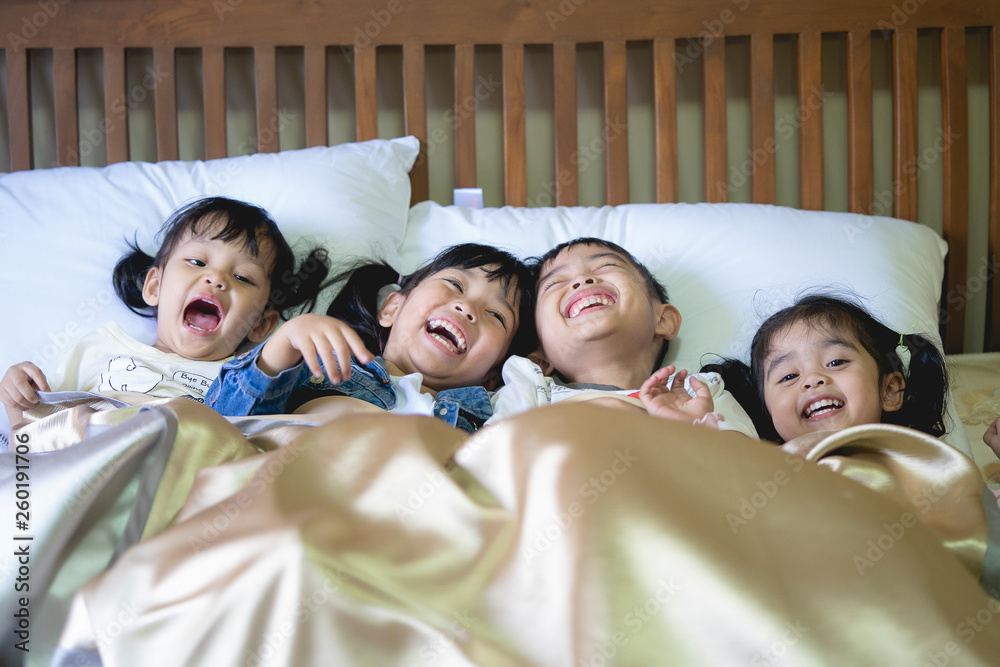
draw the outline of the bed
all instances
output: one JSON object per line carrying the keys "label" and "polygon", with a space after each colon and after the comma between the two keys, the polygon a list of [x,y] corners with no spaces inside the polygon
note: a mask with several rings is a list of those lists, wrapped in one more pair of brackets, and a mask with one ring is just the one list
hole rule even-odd
{"label": "bed", "polygon": [[[218,665],[995,664],[1000,647],[1000,517],[991,487],[1000,486],[1000,463],[979,440],[998,408],[1000,324],[995,318],[1000,165],[998,5],[984,2],[747,2],[458,2],[43,0],[0,4],[0,172],[1,366],[28,359],[50,369],[70,343],[108,319],[148,341],[153,329],[116,302],[107,279],[127,237],[148,248],[169,211],[200,194],[223,194],[263,204],[292,239],[326,244],[336,261],[379,256],[407,272],[449,243],[485,239],[528,257],[578,235],[602,236],[629,248],[662,279],[685,320],[667,361],[692,369],[714,354],[742,356],[757,322],[801,292],[831,284],[855,292],[891,326],[932,334],[953,365],[950,434],[942,441],[887,426],[864,427],[784,448],[702,428],[572,404],[538,409],[467,436],[428,417],[360,414],[318,425],[293,416],[230,421],[182,398],[134,406],[113,396],[58,396],[26,430],[13,430],[0,475],[5,506],[3,665]],[[452,205],[454,188],[483,188],[484,208]]]}

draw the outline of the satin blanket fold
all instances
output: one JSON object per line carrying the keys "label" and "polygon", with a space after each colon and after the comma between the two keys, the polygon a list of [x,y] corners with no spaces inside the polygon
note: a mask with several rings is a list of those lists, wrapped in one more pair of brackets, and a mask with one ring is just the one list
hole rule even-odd
{"label": "satin blanket fold", "polygon": [[[842,449],[814,444],[793,453],[734,434],[576,403],[533,410],[468,437],[430,418],[360,414],[299,431],[281,447],[258,454],[252,445],[224,462],[190,474],[184,461],[198,457],[176,441],[169,464],[178,470],[154,501],[159,528],[78,591],[53,664],[152,665],[728,665],[933,664],[938,655],[964,665],[990,665],[1000,653],[1000,604],[977,585],[984,561],[996,555],[985,546],[987,518],[959,464],[941,471],[950,484],[925,514],[916,506],[921,480],[934,480],[941,453],[903,443],[903,452],[872,443],[834,466],[823,461]],[[192,406],[204,433],[233,427],[203,406]]]}

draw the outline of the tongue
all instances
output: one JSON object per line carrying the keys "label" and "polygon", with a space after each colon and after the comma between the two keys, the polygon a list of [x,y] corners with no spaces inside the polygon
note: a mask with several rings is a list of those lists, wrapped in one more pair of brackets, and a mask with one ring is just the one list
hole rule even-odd
{"label": "tongue", "polygon": [[196,303],[189,306],[185,314],[185,320],[191,325],[202,330],[210,331],[216,328],[219,322],[219,316],[211,307]]}

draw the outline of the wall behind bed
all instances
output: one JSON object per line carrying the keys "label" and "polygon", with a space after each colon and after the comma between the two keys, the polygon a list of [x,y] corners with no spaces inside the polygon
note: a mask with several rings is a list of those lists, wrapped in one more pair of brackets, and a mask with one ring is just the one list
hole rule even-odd
{"label": "wall behind bed", "polygon": [[[798,80],[798,39],[794,34],[773,36],[775,144],[770,152],[752,149],[751,38],[737,33],[742,13],[766,12],[767,1],[732,0],[707,10],[697,35],[679,36],[674,47],[678,172],[673,196],[657,194],[654,48],[652,40],[625,40],[628,111],[628,133],[605,124],[604,52],[600,42],[579,42],[575,50],[577,134],[574,161],[578,169],[577,203],[596,206],[607,202],[605,154],[627,143],[628,202],[703,201],[707,199],[705,138],[706,122],[705,58],[712,43],[724,43],[726,160],[723,199],[735,202],[753,201],[752,180],[763,161],[774,162],[774,202],[800,207],[799,128],[822,105],[822,207],[828,210],[850,211],[848,136],[849,40],[846,32],[828,32],[821,36],[822,86],[801,97]],[[56,134],[56,56],[43,40],[74,6],[57,1],[21,3],[21,12],[5,12],[0,48],[0,172],[11,169],[9,58],[21,48],[28,52],[33,168],[75,163],[98,166],[108,163],[108,135],[127,132],[128,159],[154,161],[163,155],[157,141],[155,86],[160,75],[151,45],[125,48],[125,80],[121,96],[107,98],[102,48],[76,48],[75,72],[79,132],[74,154],[59,155]],[[247,38],[247,47],[225,47],[225,142],[207,147],[202,49],[179,47],[174,52],[178,159],[202,159],[222,150],[229,155],[310,146],[306,124],[305,49],[275,45],[276,114],[258,121],[253,39]],[[503,53],[499,45],[475,45],[472,84],[464,98],[456,99],[456,49],[452,45],[426,45],[427,194],[436,202],[449,203],[454,185],[469,185],[468,170],[455,166],[470,154],[456,155],[456,128],[474,126],[474,183],[484,188],[488,207],[505,203]],[[375,46],[377,136],[386,138],[406,134],[403,46],[378,43],[424,8],[405,0],[382,3],[362,3],[361,19],[336,27],[351,40],[325,46],[326,143],[335,144],[358,139],[355,47]],[[990,208],[990,96],[991,58],[997,58],[988,27],[965,28],[968,129],[968,254],[964,277],[951,284],[963,288],[964,341],[951,341],[966,351],[981,351],[990,333]],[[917,209],[920,222],[942,232],[946,137],[942,137],[942,93],[941,30],[920,28],[917,34]],[[883,30],[871,30],[872,141],[875,214],[892,215],[893,165],[893,28],[915,26],[923,10],[943,2],[914,0],[910,3],[885,3]],[[555,159],[553,44],[524,45],[524,119],[527,150],[527,205],[554,205],[558,183]],[[553,41],[565,36],[586,11],[583,0],[536,3],[536,20]],[[184,3],[224,31],[249,14],[249,2]],[[314,3],[286,3],[289,13]],[[497,11],[525,11],[516,1]],[[274,141],[261,145],[261,132],[272,132]],[[1000,341],[992,340],[984,347],[998,349]]]}

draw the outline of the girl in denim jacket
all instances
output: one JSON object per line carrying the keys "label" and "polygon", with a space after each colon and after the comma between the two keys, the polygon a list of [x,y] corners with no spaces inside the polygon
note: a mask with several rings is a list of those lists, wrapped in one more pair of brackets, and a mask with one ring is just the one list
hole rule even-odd
{"label": "girl in denim jacket", "polygon": [[499,369],[511,350],[525,354],[535,347],[528,291],[532,283],[526,266],[511,254],[487,245],[468,243],[449,247],[424,266],[403,278],[385,263],[364,265],[347,272],[347,282],[325,315],[304,314],[287,321],[264,344],[224,365],[205,402],[226,416],[297,413],[337,412],[344,404],[343,397],[350,397],[394,413],[432,415],[468,432],[475,431],[492,413],[488,389],[499,377]]}

